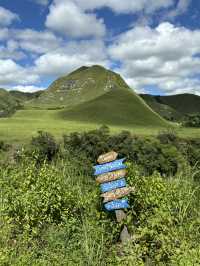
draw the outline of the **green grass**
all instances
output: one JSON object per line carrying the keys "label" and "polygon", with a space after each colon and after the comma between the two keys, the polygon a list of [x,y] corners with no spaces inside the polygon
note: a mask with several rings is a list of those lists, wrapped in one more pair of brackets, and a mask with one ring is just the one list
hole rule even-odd
{"label": "green grass", "polygon": [[116,125],[128,127],[139,126],[152,126],[163,127],[168,126],[168,122],[163,119],[157,114],[154,112],[135,94],[132,91],[125,88],[116,88],[112,91],[110,91],[95,99],[83,104],[76,106],[70,110],[62,111],[61,114],[61,118],[62,118],[74,121],[89,122],[96,122],[100,124]]}
{"label": "green grass", "polygon": [[[32,136],[36,135],[38,130],[43,130],[54,134],[58,139],[64,134],[76,131],[85,131],[97,128],[103,124],[99,123],[95,123],[71,121],[66,119],[62,119],[59,110],[40,110],[30,109],[28,110],[21,110],[16,112],[12,117],[8,118],[0,118],[0,139],[8,142],[17,143],[22,143],[30,140]],[[122,130],[129,130],[132,134],[144,136],[152,136],[167,128],[165,127],[139,126],[130,125],[122,126],[113,126],[113,124],[110,128],[112,133],[118,132]],[[176,126],[176,130],[180,136],[194,138],[199,137],[200,133],[200,129],[180,128]]]}

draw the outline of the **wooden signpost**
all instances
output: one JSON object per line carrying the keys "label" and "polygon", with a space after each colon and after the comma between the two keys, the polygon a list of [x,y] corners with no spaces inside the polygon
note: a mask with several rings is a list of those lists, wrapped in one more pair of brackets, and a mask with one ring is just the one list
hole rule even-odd
{"label": "wooden signpost", "polygon": [[[126,169],[126,165],[122,163],[124,162],[125,158],[118,160],[117,159],[118,154],[113,151],[110,152],[99,156],[98,160],[96,161],[100,164],[93,167],[95,170],[94,175],[97,176],[96,181],[100,186],[101,192],[102,192],[101,196],[103,199],[104,206],[107,211],[115,211],[117,222],[121,223],[123,219],[127,216],[123,210],[129,208],[128,198],[124,198],[131,192],[135,189],[127,186],[125,177],[127,172]],[[130,239],[130,234],[129,236],[128,230],[125,225],[120,235],[120,239],[122,243],[123,243]]]}

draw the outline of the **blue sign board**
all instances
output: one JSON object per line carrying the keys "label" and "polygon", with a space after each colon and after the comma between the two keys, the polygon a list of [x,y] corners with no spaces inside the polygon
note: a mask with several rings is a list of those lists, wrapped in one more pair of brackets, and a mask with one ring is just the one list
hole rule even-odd
{"label": "blue sign board", "polygon": [[120,179],[115,181],[104,183],[100,185],[101,190],[103,193],[119,188],[121,188],[126,186],[126,182],[125,178]]}
{"label": "blue sign board", "polygon": [[98,175],[113,171],[123,169],[127,168],[125,167],[127,166],[123,164],[123,162],[125,159],[124,157],[123,159],[115,160],[115,161],[103,164],[94,166],[95,171],[94,175]]}
{"label": "blue sign board", "polygon": [[118,199],[120,200],[116,200],[106,203],[104,206],[107,211],[111,211],[119,209],[122,209],[129,208],[128,199]]}

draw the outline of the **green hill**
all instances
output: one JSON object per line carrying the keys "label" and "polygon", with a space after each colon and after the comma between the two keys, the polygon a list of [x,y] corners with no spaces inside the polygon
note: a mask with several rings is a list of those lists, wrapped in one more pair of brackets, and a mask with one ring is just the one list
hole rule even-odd
{"label": "green hill", "polygon": [[135,125],[144,126],[166,126],[167,122],[149,108],[141,98],[137,94],[133,92],[119,75],[111,71],[99,66],[93,66],[91,67],[83,67],[73,72],[68,76],[60,78],[51,85],[48,90],[41,95],[36,101],[32,101],[31,105],[34,103],[40,106],[58,106],[58,104],[63,105],[64,110],[59,113],[59,117],[67,120],[94,123],[113,125],[118,125],[131,126]]}
{"label": "green hill", "polygon": [[159,98],[163,96],[157,96],[145,94],[142,94],[140,95],[147,104],[157,113],[164,118],[171,121],[179,121],[183,115],[180,113],[176,110],[170,106],[166,104],[163,103]]}
{"label": "green hill", "polygon": [[10,95],[11,95],[18,100],[22,102],[24,102],[29,101],[33,99],[37,99],[43,92],[41,91],[33,92],[34,93],[29,92],[25,92],[12,90],[13,91],[9,91]]}
{"label": "green hill", "polygon": [[131,91],[120,87],[115,89],[115,91],[110,91],[101,96],[86,103],[83,103],[75,107],[70,110],[65,110],[60,113],[61,117],[68,120],[90,122],[95,122],[100,124],[117,125],[130,127],[134,126],[166,126],[167,122],[154,112],[135,94]]}
{"label": "green hill", "polygon": [[102,124],[131,127],[135,125],[140,126],[162,127],[167,126],[167,122],[156,113],[131,89],[129,87],[121,77],[121,76],[100,66],[95,65],[90,67],[82,67],[66,76],[59,78],[45,91],[34,94],[30,94],[19,92],[10,92],[9,97],[11,97],[26,109],[63,109],[57,112],[57,118],[64,119],[64,121],[74,121],[85,122],[93,124]]}
{"label": "green hill", "polygon": [[163,117],[169,120],[173,120],[178,121],[182,120],[185,115],[189,114],[200,113],[200,96],[195,95],[191,94],[184,94],[165,96],[157,96],[145,94],[140,95],[144,100],[152,109]]}
{"label": "green hill", "polygon": [[30,100],[35,99],[41,94],[41,91],[40,91],[33,93],[26,93],[19,91],[8,91],[4,89],[0,88],[0,118],[3,117],[7,117],[15,113],[18,109],[22,109],[23,108],[25,103]]}
{"label": "green hill", "polygon": [[8,116],[12,114],[18,109],[22,106],[21,105],[20,101],[13,96],[7,91],[3,89],[0,89],[0,117],[4,117]]}
{"label": "green hill", "polygon": [[63,107],[70,107],[79,104],[83,102],[89,101],[102,95],[108,91],[113,89],[113,79],[117,79],[117,75],[110,71],[105,69],[100,66],[94,66],[92,67],[82,67],[73,72],[66,76],[60,78],[53,82],[51,86],[38,97],[38,99],[30,101],[29,105],[36,107],[44,108]]}
{"label": "green hill", "polygon": [[177,111],[181,113],[181,114],[185,114],[200,113],[200,96],[195,95],[191,94],[177,94],[179,95],[163,96],[159,96],[159,99],[165,104],[173,108]]}

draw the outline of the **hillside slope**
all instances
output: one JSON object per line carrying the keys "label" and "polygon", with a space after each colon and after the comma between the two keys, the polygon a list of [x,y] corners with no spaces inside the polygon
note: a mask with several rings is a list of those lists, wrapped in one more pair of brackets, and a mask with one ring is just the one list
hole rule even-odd
{"label": "hillside slope", "polygon": [[157,96],[145,94],[140,95],[143,99],[152,109],[163,117],[169,120],[173,120],[178,121],[182,120],[185,115],[189,114],[200,113],[200,96],[195,95],[191,94],[184,94],[165,96]]}
{"label": "hillside slope", "polygon": [[178,121],[182,118],[182,114],[170,106],[166,104],[163,103],[159,98],[163,96],[157,96],[145,94],[142,94],[140,95],[143,99],[152,109],[153,110],[161,116],[166,119],[172,121]]}
{"label": "hillside slope", "polygon": [[110,91],[101,96],[86,103],[83,103],[69,110],[62,111],[59,115],[64,119],[68,120],[85,122],[92,123],[96,123],[110,125],[117,125],[129,127],[136,126],[155,126],[162,127],[167,126],[167,122],[163,119],[157,114],[152,111],[140,98],[130,90],[126,90],[122,88],[117,88],[113,91]]}
{"label": "hillside slope", "polygon": [[120,75],[97,65],[89,67],[82,67],[66,76],[60,78],[53,82],[51,86],[36,99],[29,102],[29,105],[33,107],[46,108],[50,109],[53,108],[63,108],[64,110],[59,113],[60,118],[68,120],[81,121],[92,123],[98,123],[112,125],[135,125],[162,126],[167,125],[167,122],[154,112],[146,104],[125,82]]}
{"label": "hillside slope", "polygon": [[179,95],[164,96],[160,96],[159,98],[162,102],[163,103],[173,108],[177,111],[181,113],[181,114],[185,114],[200,113],[200,96],[195,95],[191,94],[177,94]]}
{"label": "hillside slope", "polygon": [[[45,108],[60,107],[69,107],[85,102],[89,101],[102,95],[108,91],[114,89],[115,83],[123,83],[121,79],[117,81],[118,75],[113,72],[106,69],[100,66],[95,65],[91,67],[82,67],[71,73],[54,81],[50,87],[39,96],[38,99],[30,101],[29,105],[36,107]],[[125,86],[125,84],[121,84],[121,86]]]}

